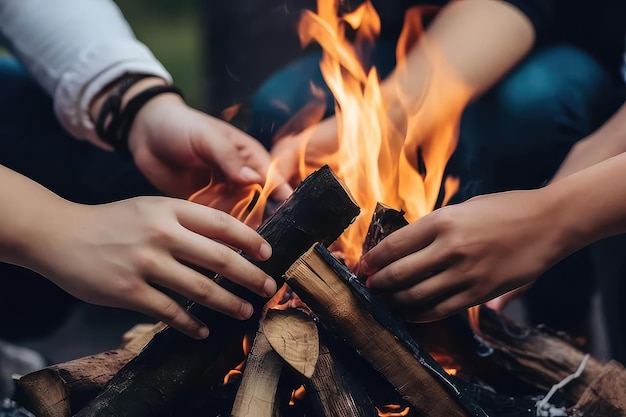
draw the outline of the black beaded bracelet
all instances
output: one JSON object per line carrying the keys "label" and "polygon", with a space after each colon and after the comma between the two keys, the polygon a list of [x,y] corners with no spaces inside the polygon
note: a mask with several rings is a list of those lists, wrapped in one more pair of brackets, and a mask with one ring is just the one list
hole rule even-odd
{"label": "black beaded bracelet", "polygon": [[[96,124],[96,131],[101,139],[112,146],[117,152],[124,153],[129,153],[128,138],[134,119],[143,106],[150,100],[158,95],[166,93],[174,93],[184,98],[182,91],[176,87],[171,85],[159,85],[147,88],[133,97],[122,110],[121,106],[123,94],[134,84],[141,79],[148,77],[147,75],[138,75],[122,82],[116,93],[111,94],[101,108]],[[108,124],[105,123],[110,120]]]}

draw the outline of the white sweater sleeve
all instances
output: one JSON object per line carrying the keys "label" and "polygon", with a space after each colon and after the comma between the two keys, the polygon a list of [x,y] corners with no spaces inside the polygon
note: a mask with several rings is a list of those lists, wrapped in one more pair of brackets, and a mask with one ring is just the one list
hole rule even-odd
{"label": "white sweater sleeve", "polygon": [[125,73],[143,73],[156,75],[171,82],[171,76],[157,60],[146,46],[137,40],[118,7],[110,0],[0,0],[0,30],[9,41],[13,51],[35,78],[54,99],[54,110],[65,129],[75,137],[88,140],[101,147],[111,149],[108,145],[98,139],[88,113],[89,104],[95,95],[107,84]]}

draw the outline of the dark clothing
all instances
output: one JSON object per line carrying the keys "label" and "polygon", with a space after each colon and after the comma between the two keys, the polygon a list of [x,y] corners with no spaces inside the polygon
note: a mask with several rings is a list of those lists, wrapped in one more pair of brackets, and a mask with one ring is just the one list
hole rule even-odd
{"label": "dark clothing", "polygon": [[619,71],[622,65],[626,34],[626,0],[597,0],[592,2],[587,0],[506,0],[521,10],[532,22],[537,33],[537,41],[538,45],[555,42],[564,42],[580,48],[594,56],[601,63],[606,66],[613,76],[620,77]]}

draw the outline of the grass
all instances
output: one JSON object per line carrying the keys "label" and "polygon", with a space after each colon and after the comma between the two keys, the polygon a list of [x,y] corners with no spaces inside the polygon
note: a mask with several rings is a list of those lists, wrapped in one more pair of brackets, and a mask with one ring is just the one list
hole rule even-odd
{"label": "grass", "polygon": [[201,36],[199,13],[199,7],[196,1],[189,0],[173,2],[158,1],[118,0],[117,3],[132,27],[138,39],[147,45],[168,70],[172,74],[175,84],[184,91],[186,100],[190,105],[201,109],[205,107],[204,95],[202,82],[203,74],[202,64],[204,51]]}

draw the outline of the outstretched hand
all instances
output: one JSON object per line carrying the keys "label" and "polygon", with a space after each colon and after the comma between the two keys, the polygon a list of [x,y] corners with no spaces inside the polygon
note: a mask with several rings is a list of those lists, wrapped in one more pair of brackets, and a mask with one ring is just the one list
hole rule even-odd
{"label": "outstretched hand", "polygon": [[257,260],[267,260],[271,254],[271,247],[254,230],[221,211],[183,200],[164,197],[139,197],[132,199],[96,206],[72,205],[63,209],[59,217],[57,230],[39,243],[40,248],[31,251],[34,262],[30,266],[71,294],[89,303],[138,311],[162,321],[192,337],[203,338],[208,335],[208,329],[158,287],[166,288],[208,307],[238,319],[247,319],[254,313],[251,304],[226,290],[196,270],[191,265],[213,271],[261,296],[270,298],[277,289],[274,280],[235,251],[239,249]]}
{"label": "outstretched hand", "polygon": [[[225,183],[235,186],[243,186],[253,184],[264,184],[271,161],[270,155],[259,142],[234,126],[221,120],[187,106],[181,98],[173,94],[163,94],[149,101],[139,112],[130,131],[129,146],[135,162],[140,170],[155,186],[168,195],[187,199],[192,193],[204,187],[210,182],[214,184]],[[287,198],[292,191],[283,180],[282,186],[277,189],[277,198]]]}
{"label": "outstretched hand", "polygon": [[490,300],[497,296],[529,283],[564,256],[558,229],[545,210],[550,197],[545,190],[517,191],[475,197],[463,203],[442,208],[391,234],[361,258],[358,272],[367,276],[367,285],[373,292],[378,293],[394,308],[401,310],[407,319],[413,321],[429,321],[441,319],[467,308]]}

